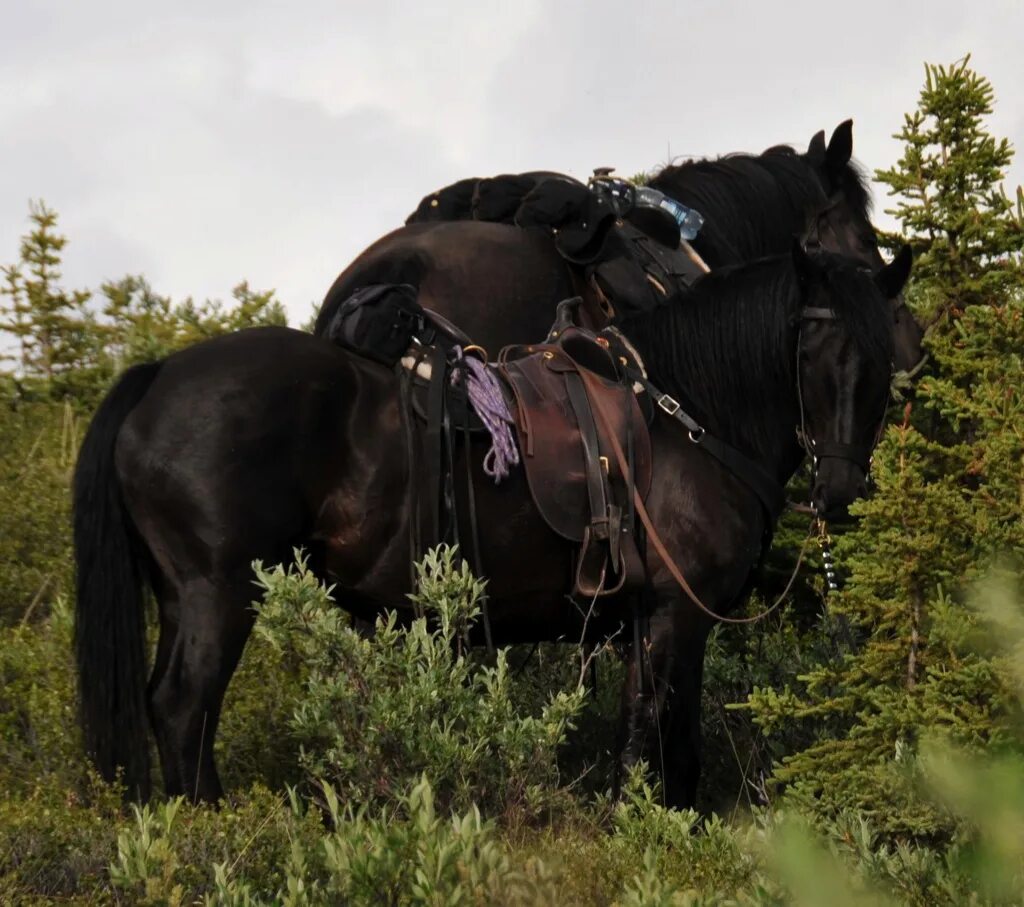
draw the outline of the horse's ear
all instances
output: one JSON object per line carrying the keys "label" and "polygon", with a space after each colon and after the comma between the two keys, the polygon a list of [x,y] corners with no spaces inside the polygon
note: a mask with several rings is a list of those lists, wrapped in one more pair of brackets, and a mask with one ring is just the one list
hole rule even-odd
{"label": "horse's ear", "polygon": [[913,258],[911,247],[904,244],[893,261],[883,267],[875,276],[876,284],[887,299],[893,300],[897,298],[902,290],[910,274]]}
{"label": "horse's ear", "polygon": [[809,255],[800,238],[795,237],[792,244],[791,254],[795,270],[800,279],[806,281],[813,280],[820,276],[821,269],[815,260]]}
{"label": "horse's ear", "polygon": [[826,150],[825,135],[824,130],[820,130],[813,136],[808,145],[807,151],[805,155],[809,163],[818,167],[822,166],[825,160]]}
{"label": "horse's ear", "polygon": [[848,119],[837,126],[830,139],[825,152],[825,167],[832,176],[838,176],[851,160],[853,139],[852,133],[853,123],[852,119]]}

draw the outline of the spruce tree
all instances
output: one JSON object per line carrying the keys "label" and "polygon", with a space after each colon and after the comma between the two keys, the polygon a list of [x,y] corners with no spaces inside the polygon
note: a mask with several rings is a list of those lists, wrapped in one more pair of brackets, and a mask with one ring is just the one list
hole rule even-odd
{"label": "spruce tree", "polygon": [[40,201],[30,206],[31,231],[22,238],[19,263],[4,268],[5,282],[3,293],[7,298],[3,306],[0,328],[14,335],[19,346],[18,365],[22,376],[30,382],[39,384],[58,397],[73,392],[75,380],[80,373],[94,366],[97,344],[93,317],[86,307],[91,295],[88,291],[67,291],[60,285],[62,255],[67,239],[57,231],[57,214]]}
{"label": "spruce tree", "polygon": [[831,606],[853,626],[856,640],[846,653],[820,664],[781,692],[761,688],[748,705],[768,732],[811,727],[817,739],[776,766],[775,776],[796,800],[826,816],[854,807],[868,814],[877,827],[895,834],[931,835],[948,830],[946,816],[917,795],[914,781],[917,748],[922,737],[943,734],[965,745],[982,747],[1003,741],[1013,698],[998,659],[978,655],[972,642],[977,621],[965,602],[972,584],[1000,565],[1024,562],[1024,231],[1000,184],[1012,154],[1009,144],[986,133],[982,117],[992,108],[992,86],[968,68],[966,59],[950,67],[929,66],[918,109],[907,117],[901,134],[906,149],[897,167],[878,175],[899,199],[895,209],[905,235],[919,251],[910,298],[940,318],[928,335],[932,362],[913,402],[895,414],[875,457],[873,498],[854,507],[860,522],[836,542],[836,553],[848,581]]}
{"label": "spruce tree", "polygon": [[[41,202],[30,205],[31,230],[22,238],[18,263],[4,267],[0,287],[0,341],[5,333],[14,338],[14,351],[0,356],[16,363],[14,375],[0,373],[6,386],[16,386],[19,394],[69,401],[83,410],[96,405],[118,372],[138,362],[156,359],[204,339],[252,326],[287,323],[284,309],[272,290],[258,292],[243,281],[233,289],[233,303],[226,305],[214,299],[197,304],[190,297],[178,304],[154,292],[142,276],[129,276],[101,285],[102,306],[96,305],[89,291],[68,291],[61,286],[62,254],[68,240],[57,231],[58,215]],[[9,342],[1,343],[0,352],[11,347]]]}
{"label": "spruce tree", "polygon": [[915,282],[925,315],[957,314],[971,304],[996,304],[1024,286],[1020,252],[1024,243],[1024,196],[1019,188],[1012,202],[1002,185],[1014,152],[1008,140],[988,134],[983,119],[993,111],[994,91],[989,81],[969,68],[970,55],[949,66],[925,64],[926,79],[916,111],[905,115],[903,128],[894,137],[905,143],[903,155],[894,167],[876,172],[876,179],[887,186],[897,203],[886,211],[901,221],[901,234],[887,237],[892,247],[909,241],[915,252]]}

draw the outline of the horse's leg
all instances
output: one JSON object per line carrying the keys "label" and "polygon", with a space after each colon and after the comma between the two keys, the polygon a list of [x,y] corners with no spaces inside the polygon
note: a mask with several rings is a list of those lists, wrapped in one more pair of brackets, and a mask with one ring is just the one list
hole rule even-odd
{"label": "horse's leg", "polygon": [[702,685],[705,650],[709,627],[703,624],[688,626],[677,641],[677,656],[674,662],[670,696],[665,709],[665,759],[662,772],[666,805],[677,808],[692,808],[696,806],[698,784],[701,772],[702,710]]}
{"label": "horse's leg", "polygon": [[710,627],[705,621],[696,619],[681,607],[675,595],[659,600],[642,643],[639,662],[635,647],[631,647],[623,696],[620,773],[627,771],[642,759],[662,778],[664,804],[676,808],[694,807],[700,771],[701,715],[701,690],[705,644]]}
{"label": "horse's leg", "polygon": [[161,633],[149,691],[150,714],[159,750],[167,795],[186,795],[197,801],[217,801],[223,793],[212,753],[223,698],[253,623],[251,582],[239,579],[196,577],[184,583],[178,592],[161,598]]}
{"label": "horse's leg", "polygon": [[654,772],[661,772],[663,762],[664,740],[662,725],[664,706],[667,700],[675,653],[671,641],[671,622],[663,615],[656,614],[642,627],[640,640],[628,647],[626,678],[623,687],[622,713],[620,731],[620,757],[615,786],[617,796],[625,775],[640,761],[645,761]]}

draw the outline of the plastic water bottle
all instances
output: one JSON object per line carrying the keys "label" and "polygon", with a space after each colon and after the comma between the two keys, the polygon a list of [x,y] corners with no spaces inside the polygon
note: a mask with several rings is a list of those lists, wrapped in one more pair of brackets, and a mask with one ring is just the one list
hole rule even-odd
{"label": "plastic water bottle", "polygon": [[679,226],[681,238],[688,241],[695,239],[704,223],[704,218],[699,212],[683,205],[658,190],[646,186],[636,188],[636,202],[642,205],[659,208],[668,212],[676,221]]}

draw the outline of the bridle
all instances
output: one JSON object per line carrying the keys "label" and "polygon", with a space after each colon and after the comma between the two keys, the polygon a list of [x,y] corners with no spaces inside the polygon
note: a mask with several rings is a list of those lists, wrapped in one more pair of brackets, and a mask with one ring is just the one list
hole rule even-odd
{"label": "bridle", "polygon": [[833,321],[838,320],[834,310],[822,307],[806,306],[800,311],[796,350],[796,385],[799,413],[799,424],[796,430],[797,438],[812,463],[812,486],[816,478],[820,462],[825,459],[839,459],[852,463],[861,469],[866,481],[870,474],[874,450],[884,430],[885,417],[891,398],[891,386],[883,404],[882,411],[874,437],[869,445],[837,441],[829,439],[821,440],[814,438],[808,430],[802,383],[801,356],[803,337],[803,322],[810,320]]}
{"label": "bridle", "polygon": [[[830,195],[825,204],[814,217],[812,225],[801,238],[801,244],[806,251],[825,251],[834,252],[854,261],[863,261],[858,249],[854,248],[844,231],[835,229],[828,217],[846,199],[841,190]],[[928,354],[922,354],[921,358],[911,367],[898,370],[894,366],[892,371],[890,397],[897,400],[902,399],[902,395],[911,385],[928,360]],[[892,311],[894,328],[902,315],[913,320],[913,315],[901,292],[893,301]],[[833,241],[826,247],[823,243],[821,237],[823,221],[827,225]],[[866,272],[874,274],[874,269],[865,263],[861,268]]]}
{"label": "bridle", "polygon": [[[756,462],[711,434],[681,407],[678,401],[661,391],[650,382],[634,350],[634,361],[621,360],[626,375],[647,392],[653,402],[670,417],[682,425],[691,444],[701,447],[728,468],[759,497],[773,523],[778,518],[785,501],[783,488]],[[647,511],[643,500],[634,487],[633,491],[635,511],[646,531],[648,540],[673,578],[691,601],[708,616],[722,623],[743,624],[756,622],[774,612],[786,598],[800,568],[809,543],[816,534],[823,551],[829,591],[837,589],[827,530],[824,523],[816,513],[785,588],[772,605],[755,615],[739,618],[725,616],[708,607],[693,590],[665,547]],[[800,370],[803,322],[810,320],[838,320],[835,311],[824,307],[804,306],[793,321],[798,328],[796,388],[799,401],[800,423],[797,432],[816,469],[819,460],[829,457],[846,459],[861,466],[867,477],[873,443],[870,447],[834,441],[816,441],[807,434]],[[613,454],[625,476],[630,470],[626,456],[616,440],[613,432],[609,432]],[[599,395],[595,400],[595,416],[607,426],[610,418]],[[580,375],[586,385],[593,385],[595,380],[582,368]],[[615,328],[607,328],[602,334],[622,337]],[[881,434],[881,420],[874,442]]]}

